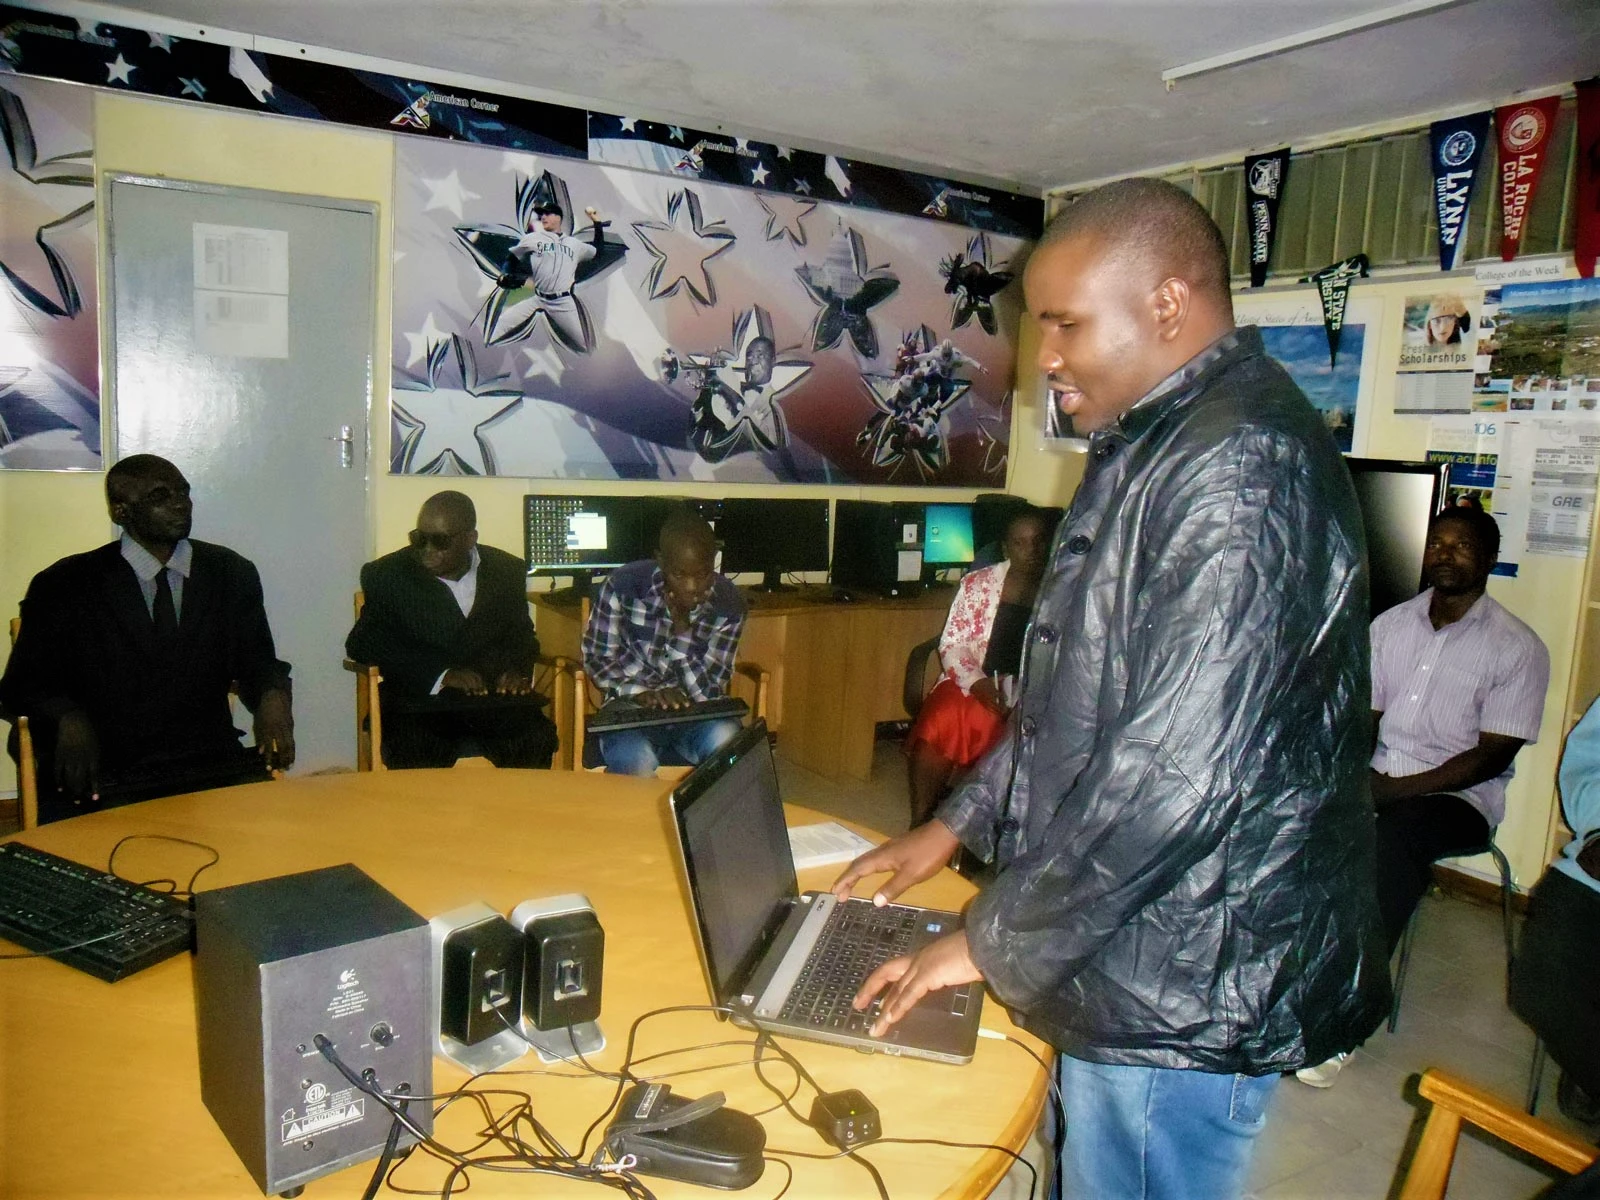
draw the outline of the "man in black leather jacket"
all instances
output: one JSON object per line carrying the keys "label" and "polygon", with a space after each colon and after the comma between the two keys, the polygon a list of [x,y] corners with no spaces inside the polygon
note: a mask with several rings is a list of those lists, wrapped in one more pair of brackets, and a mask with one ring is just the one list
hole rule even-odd
{"label": "man in black leather jacket", "polygon": [[1319,416],[1250,328],[1234,329],[1225,246],[1209,215],[1180,189],[1152,180],[1125,180],[1080,197],[1046,232],[1027,269],[1026,290],[1052,398],[1090,440],[1088,469],[1054,543],[1024,651],[1024,679],[1007,736],[925,826],[856,860],[834,887],[841,894],[870,873],[894,872],[874,897],[881,904],[939,868],[960,842],[998,865],[997,876],[970,905],[965,931],[882,967],[863,986],[857,1005],[879,1000],[878,1032],[930,990],[983,977],[1018,1020],[1058,1048],[1068,1131],[1061,1162],[1067,1196],[1237,1197],[1279,1074],[1353,1047],[1375,1028],[1388,1004],[1387,965],[1374,897],[1366,576],[1360,518],[1350,479]]}

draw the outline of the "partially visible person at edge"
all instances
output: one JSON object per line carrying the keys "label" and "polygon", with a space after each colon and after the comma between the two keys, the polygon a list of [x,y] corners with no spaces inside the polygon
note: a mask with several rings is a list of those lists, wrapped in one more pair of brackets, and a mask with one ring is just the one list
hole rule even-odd
{"label": "partially visible person at edge", "polygon": [[1361,521],[1350,478],[1320,417],[1250,328],[1233,327],[1225,245],[1213,221],[1187,193],[1161,182],[1135,178],[1083,195],[1048,228],[1026,269],[1026,301],[1042,335],[1039,356],[1053,399],[1090,440],[1089,463],[1042,580],[1009,733],[925,825],[855,860],[834,885],[841,896],[867,876],[889,872],[873,899],[882,904],[938,870],[960,844],[996,863],[996,876],[970,904],[964,930],[878,968],[858,993],[857,1007],[880,1004],[873,1027],[880,1034],[930,990],[983,978],[1020,1023],[1056,1046],[1067,1133],[1060,1151],[1065,1196],[1194,1199],[1239,1196],[1280,1075],[1358,1044],[1386,1014],[1390,987],[1374,895],[1367,653],[1368,600]]}
{"label": "partially visible person at edge", "polygon": [[1037,592],[1053,525],[1048,515],[1030,506],[1010,517],[1002,540],[1003,562],[971,572],[962,579],[937,646],[943,673],[924,701],[905,740],[913,826],[929,820],[956,773],[971,767],[1003,734],[1019,666],[1024,633]]}

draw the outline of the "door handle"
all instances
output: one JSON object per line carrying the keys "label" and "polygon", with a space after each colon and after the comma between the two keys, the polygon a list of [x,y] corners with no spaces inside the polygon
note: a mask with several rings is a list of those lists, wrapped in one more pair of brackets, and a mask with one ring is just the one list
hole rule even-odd
{"label": "door handle", "polygon": [[339,442],[339,456],[341,469],[352,469],[354,443],[352,425],[341,425],[339,435],[326,437],[323,439]]}

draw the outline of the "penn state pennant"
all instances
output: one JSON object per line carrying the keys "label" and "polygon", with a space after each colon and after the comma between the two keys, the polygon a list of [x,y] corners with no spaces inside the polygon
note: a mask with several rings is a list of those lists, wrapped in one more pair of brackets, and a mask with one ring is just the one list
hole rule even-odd
{"label": "penn state pennant", "polygon": [[1495,111],[1495,124],[1498,129],[1502,214],[1501,258],[1508,263],[1514,259],[1519,249],[1524,226],[1545,162],[1545,154],[1559,105],[1559,96],[1550,97],[1501,107]]}
{"label": "penn state pennant", "polygon": [[1369,276],[1368,256],[1362,253],[1325,267],[1299,282],[1316,284],[1318,290],[1324,318],[1325,333],[1328,341],[1331,368],[1336,366],[1336,356],[1340,341],[1351,281],[1355,278]]}
{"label": "penn state pennant", "polygon": [[1489,132],[1492,112],[1483,112],[1435,122],[1430,126],[1431,161],[1438,230],[1440,270],[1451,271],[1457,267],[1464,244],[1468,211],[1475,178]]}
{"label": "penn state pennant", "polygon": [[1250,278],[1252,287],[1262,287],[1265,282],[1275,234],[1277,212],[1290,161],[1290,147],[1285,148],[1246,157],[1244,165],[1250,238]]}
{"label": "penn state pennant", "polygon": [[1575,156],[1576,192],[1575,239],[1575,263],[1580,276],[1592,279],[1600,252],[1600,75],[1576,84],[1577,100],[1577,152]]}

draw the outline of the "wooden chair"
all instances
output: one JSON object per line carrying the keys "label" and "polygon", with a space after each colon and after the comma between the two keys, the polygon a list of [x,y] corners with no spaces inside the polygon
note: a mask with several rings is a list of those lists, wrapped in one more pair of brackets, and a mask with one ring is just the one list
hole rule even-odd
{"label": "wooden chair", "polygon": [[[577,692],[574,682],[582,677],[571,661],[563,656],[549,657],[540,655],[535,661],[534,688],[551,699],[551,718],[557,730],[560,741],[552,766],[557,769],[572,769],[576,760],[573,746],[581,746],[581,741],[569,744],[574,723],[572,713]],[[356,675],[357,772],[384,770],[382,755],[382,720],[378,693],[382,677],[378,665],[361,663],[346,657],[342,666]],[[354,618],[359,619],[364,603],[364,594],[358,588],[353,597]],[[471,758],[459,760],[457,766],[478,765],[482,760]]]}
{"label": "wooden chair", "polygon": [[1443,1071],[1429,1070],[1422,1075],[1419,1093],[1433,1104],[1400,1191],[1400,1200],[1442,1200],[1446,1192],[1463,1120],[1567,1173],[1578,1174],[1600,1159],[1600,1148],[1518,1110],[1515,1105]]}
{"label": "wooden chair", "polygon": [[[18,754],[18,789],[21,829],[26,830],[37,828],[38,822],[37,763],[28,719],[24,714],[11,717],[7,714],[0,714],[15,725],[19,743]],[[14,646],[21,627],[20,617],[12,617],[9,623],[10,644]]]}
{"label": "wooden chair", "polygon": [[[603,698],[599,690],[580,667],[574,666],[572,722],[573,769],[603,770],[603,767],[583,767],[583,756],[588,716],[599,708]],[[771,677],[770,671],[754,663],[735,662],[733,695],[743,691],[753,720],[766,719]],[[660,766],[656,773],[658,778],[675,779],[687,774],[690,768],[677,766]],[[585,595],[580,602],[580,637],[587,628],[591,611],[591,598]],[[742,680],[746,686],[738,686]]]}

